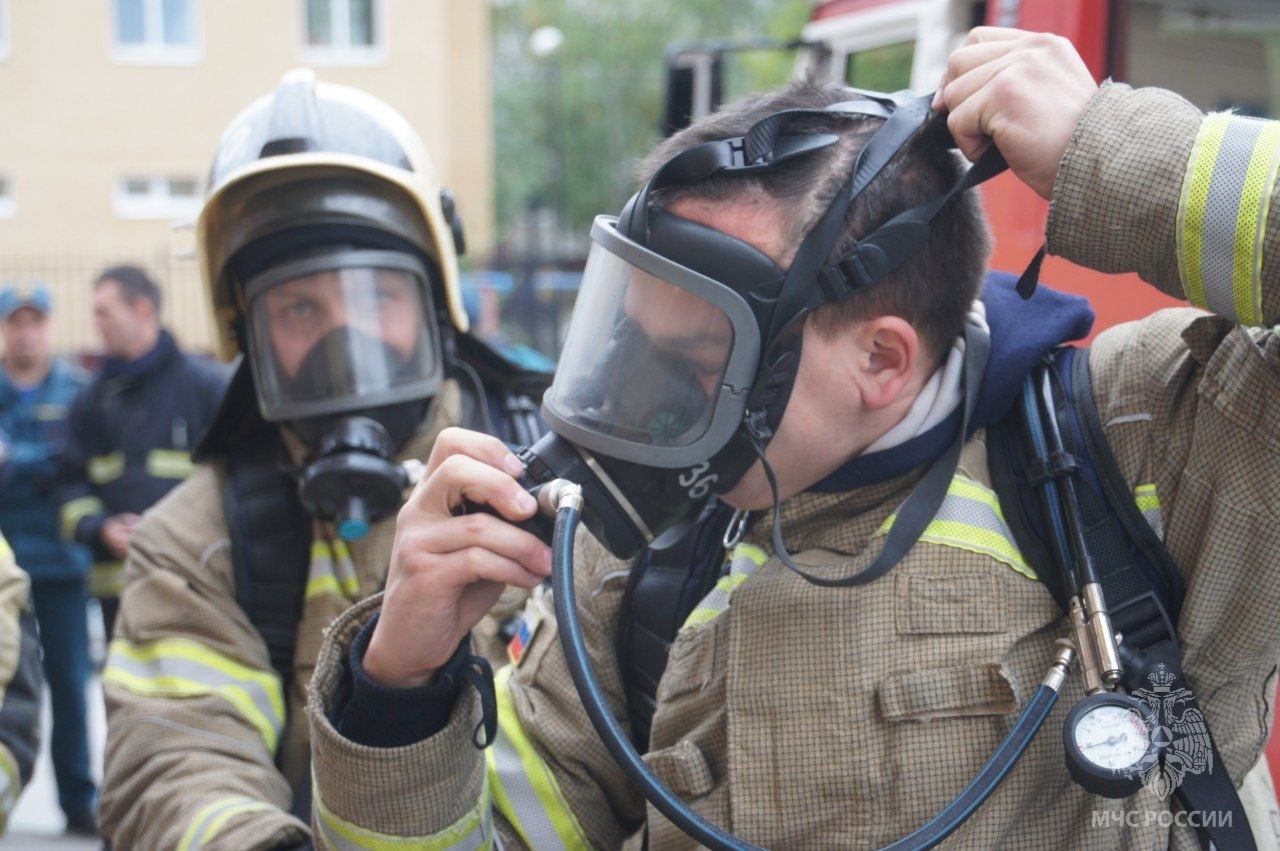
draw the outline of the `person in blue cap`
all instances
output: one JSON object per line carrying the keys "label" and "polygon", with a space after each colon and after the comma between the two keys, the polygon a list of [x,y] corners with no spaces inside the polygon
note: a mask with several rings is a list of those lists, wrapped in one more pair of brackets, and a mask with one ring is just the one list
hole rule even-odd
{"label": "person in blue cap", "polygon": [[61,808],[73,833],[96,834],[96,786],[90,772],[86,686],[90,670],[87,623],[89,553],[83,547],[60,538],[58,520],[60,504],[53,493],[58,461],[67,443],[69,406],[88,380],[83,371],[52,354],[51,323],[52,298],[44,286],[22,290],[7,286],[0,294],[0,333],[5,347],[0,366],[0,452],[0,529],[13,547],[18,563],[31,575],[31,595],[38,623],[53,711],[52,753]]}

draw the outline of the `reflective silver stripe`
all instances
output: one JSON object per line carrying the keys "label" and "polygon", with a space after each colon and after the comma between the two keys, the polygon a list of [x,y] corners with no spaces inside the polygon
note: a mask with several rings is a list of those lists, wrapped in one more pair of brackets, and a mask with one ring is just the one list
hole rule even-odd
{"label": "reflective silver stripe", "polygon": [[1206,307],[1220,316],[1236,319],[1233,282],[1237,218],[1252,152],[1266,121],[1235,117],[1228,122],[1212,173],[1212,177],[1205,209],[1202,263]]}
{"label": "reflective silver stripe", "polygon": [[219,799],[197,811],[178,846],[179,851],[200,851],[206,843],[213,839],[231,818],[242,813],[274,809],[270,804],[242,796],[230,796]]}
{"label": "reflective silver stripe", "polygon": [[728,610],[733,592],[740,586],[761,566],[767,562],[769,556],[758,547],[750,544],[737,544],[729,557],[729,573],[720,578],[714,587],[697,605],[682,624],[680,631],[693,629],[714,619],[720,614]]}
{"label": "reflective silver stripe", "polygon": [[[367,829],[338,817],[327,808],[317,793],[314,799],[316,813],[313,821],[326,847],[343,851],[434,851],[476,851],[493,848],[495,837],[487,778],[481,795],[476,805],[454,824],[435,834],[419,837],[394,836]],[[313,777],[313,789],[317,788]]]}
{"label": "reflective silver stripe", "polygon": [[510,812],[515,812],[515,818],[509,819],[531,849],[565,849],[552,823],[542,813],[542,804],[527,776],[523,762],[509,739],[500,733],[486,753],[489,771],[496,776],[502,795],[510,805]]}
{"label": "reflective silver stripe", "polygon": [[118,639],[112,642],[103,681],[145,696],[180,697],[215,695],[231,703],[259,732],[268,750],[274,754],[284,723],[284,706],[283,695],[277,675],[241,664],[199,643],[188,639],[168,638],[137,645]]}

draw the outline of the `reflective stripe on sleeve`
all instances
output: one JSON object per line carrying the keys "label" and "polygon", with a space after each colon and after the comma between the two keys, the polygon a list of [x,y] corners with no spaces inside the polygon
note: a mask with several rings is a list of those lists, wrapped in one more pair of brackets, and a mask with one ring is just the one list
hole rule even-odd
{"label": "reflective stripe on sleeve", "polygon": [[494,847],[494,835],[488,777],[486,776],[480,797],[476,805],[455,823],[434,834],[418,837],[395,836],[367,829],[338,817],[325,806],[313,777],[314,803],[316,815],[315,824],[326,847],[343,851],[475,851]]}
{"label": "reflective stripe on sleeve", "polygon": [[1164,539],[1163,519],[1160,501],[1154,483],[1139,485],[1134,491],[1134,496],[1137,507],[1158,537]]}
{"label": "reflective stripe on sleeve", "polygon": [[86,465],[86,470],[89,481],[97,485],[105,484],[120,478],[123,474],[125,466],[125,457],[123,451],[117,450],[104,455],[93,456],[88,459]]}
{"label": "reflective stripe on sleeve", "polygon": [[194,471],[194,465],[188,452],[177,450],[153,449],[146,455],[146,468],[148,475],[155,478],[176,479],[180,480],[188,477]]}
{"label": "reflective stripe on sleeve", "polygon": [[498,672],[495,683],[498,706],[499,730],[494,742],[486,751],[488,775],[492,788],[494,805],[531,849],[590,849],[590,844],[563,794],[551,769],[539,755],[521,727],[515,708],[510,683],[514,668],[508,665]]}
{"label": "reflective stripe on sleeve", "polygon": [[65,540],[73,540],[78,523],[86,517],[104,513],[105,509],[101,500],[96,497],[86,496],[69,501],[62,506],[60,513],[60,529],[62,536]]}
{"label": "reflective stripe on sleeve", "polygon": [[1207,116],[1201,123],[1185,172],[1176,222],[1177,262],[1187,299],[1197,306],[1246,325],[1262,325],[1261,288],[1262,249],[1273,189],[1280,163],[1280,123],[1222,113]]}
{"label": "reflective stripe on sleeve", "polygon": [[12,755],[7,748],[0,745],[0,834],[4,833],[9,816],[12,812],[22,788],[19,769]]}
{"label": "reflective stripe on sleeve", "polygon": [[112,641],[106,667],[103,674],[103,682],[116,685],[141,696],[181,698],[213,695],[228,701],[258,730],[268,751],[274,755],[284,723],[285,711],[282,689],[277,675],[239,663],[205,645],[188,639],[167,638],[136,645],[122,639]]}
{"label": "reflective stripe on sleeve", "polygon": [[95,562],[91,568],[90,573],[89,588],[91,596],[99,599],[117,597],[122,594],[125,583],[125,567],[123,562],[119,561]]}
{"label": "reflective stripe on sleeve", "polygon": [[179,851],[198,851],[205,846],[230,819],[236,815],[247,812],[275,809],[267,803],[242,796],[229,796],[217,799],[197,811],[191,820],[178,846]]}
{"label": "reflective stripe on sleeve", "polygon": [[[992,557],[1032,580],[1039,579],[1034,570],[1024,559],[1005,520],[995,492],[976,481],[962,475],[955,475],[937,513],[921,536],[920,541],[963,549]],[[895,513],[889,517],[876,533],[876,537],[886,534],[897,518]]]}

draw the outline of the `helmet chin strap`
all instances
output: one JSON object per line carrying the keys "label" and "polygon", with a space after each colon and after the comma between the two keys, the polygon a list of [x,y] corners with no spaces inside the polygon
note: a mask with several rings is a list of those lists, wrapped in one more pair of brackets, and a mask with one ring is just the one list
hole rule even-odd
{"label": "helmet chin strap", "polygon": [[963,447],[968,437],[990,350],[989,335],[976,325],[968,324],[965,329],[964,394],[961,419],[957,435],[945,453],[933,462],[896,513],[896,519],[879,554],[867,568],[855,574],[835,579],[818,576],[804,570],[795,563],[785,544],[781,523],[780,496],[776,474],[766,455],[764,435],[748,416],[747,431],[751,445],[761,462],[773,499],[772,545],[776,554],[786,567],[811,584],[823,587],[852,587],[866,584],[884,575],[898,563],[917,542],[938,511],[956,472]]}

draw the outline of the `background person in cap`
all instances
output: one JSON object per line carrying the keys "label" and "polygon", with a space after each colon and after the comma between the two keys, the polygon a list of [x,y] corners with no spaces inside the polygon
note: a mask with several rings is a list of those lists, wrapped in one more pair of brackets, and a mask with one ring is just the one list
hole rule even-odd
{"label": "background person in cap", "polygon": [[96,788],[90,769],[85,689],[90,669],[86,616],[89,555],[85,548],[61,539],[58,528],[59,504],[54,494],[57,460],[67,444],[69,409],[76,395],[87,383],[87,375],[69,363],[52,357],[50,313],[53,305],[47,289],[41,286],[26,291],[7,286],[0,294],[0,332],[5,348],[0,370],[0,426],[5,454],[0,474],[0,529],[11,545],[19,563],[31,577],[31,595],[39,625],[53,712],[52,754],[61,808],[73,833],[96,833]]}
{"label": "background person in cap", "polygon": [[123,578],[123,559],[138,517],[191,472],[190,452],[210,424],[226,388],[226,370],[210,360],[181,353],[173,337],[160,324],[161,293],[154,281],[140,267],[124,265],[106,269],[94,283],[93,314],[106,356],[100,373],[75,401],[70,416],[70,434],[60,488],[62,535],[92,549],[94,558],[89,590],[101,600],[106,633],[111,636]]}

